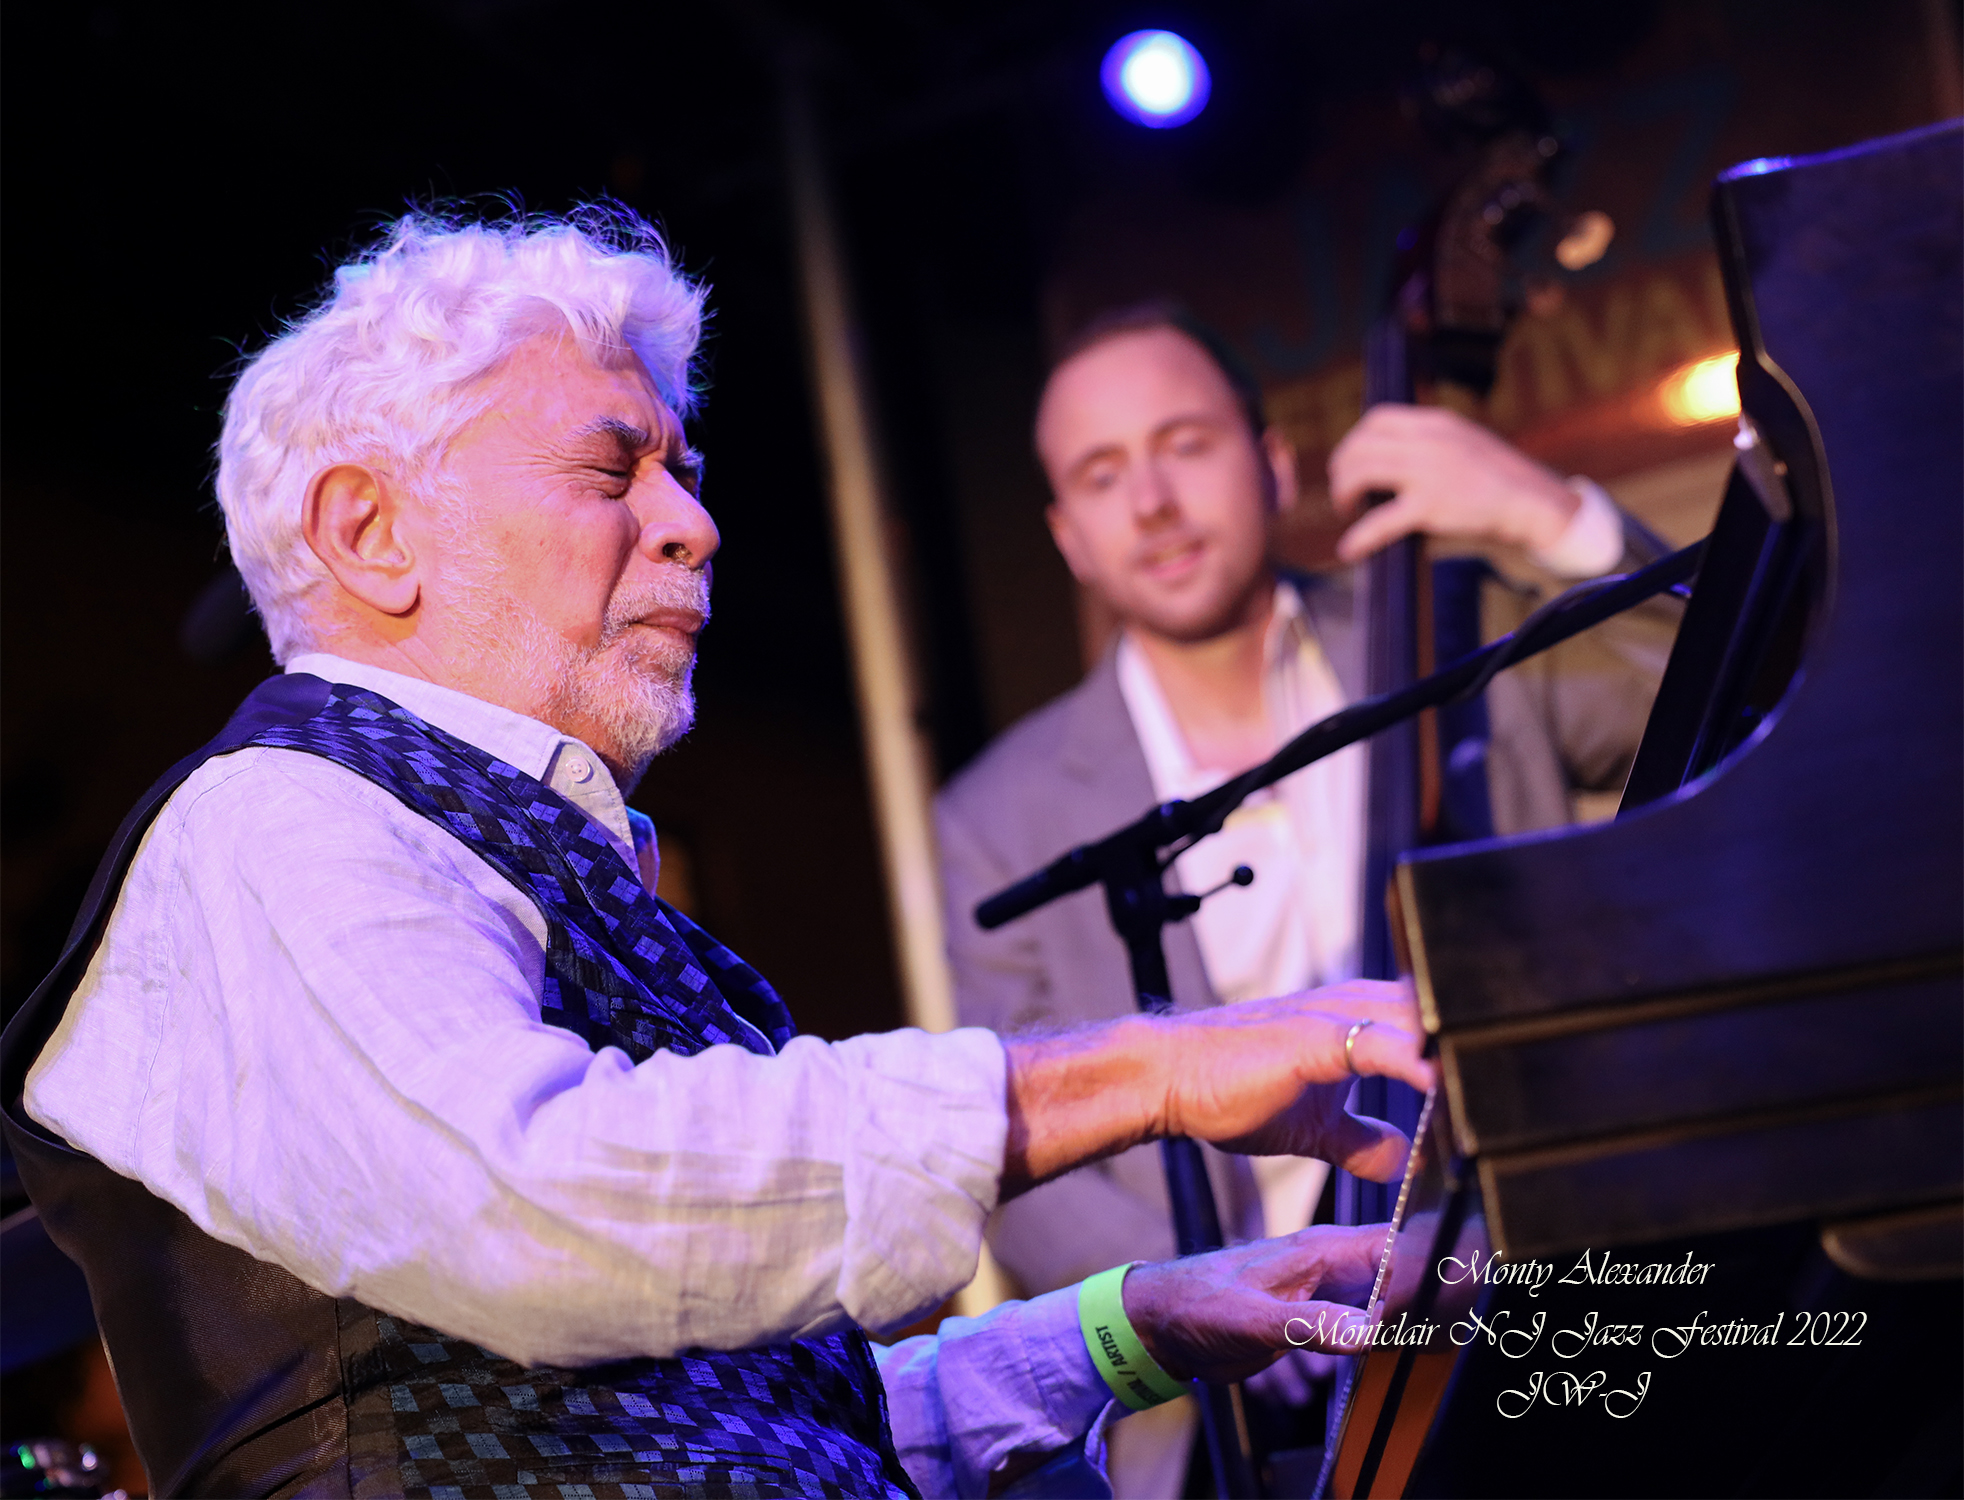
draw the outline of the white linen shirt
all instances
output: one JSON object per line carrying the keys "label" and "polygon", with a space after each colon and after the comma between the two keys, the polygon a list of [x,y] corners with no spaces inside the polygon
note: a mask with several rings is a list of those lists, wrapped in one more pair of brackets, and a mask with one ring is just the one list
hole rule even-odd
{"label": "white linen shirt", "polygon": [[[792,1340],[858,1325],[896,1328],[932,1309],[973,1275],[985,1217],[996,1203],[1006,1135],[1004,1049],[986,1029],[793,1040],[775,1057],[723,1044],[686,1059],[663,1049],[640,1064],[540,1020],[546,927],[534,903],[457,839],[358,774],[306,752],[256,746],[207,761],[171,796],[141,843],[94,958],[27,1081],[26,1109],[39,1123],[179,1208],[209,1235],[287,1270],[312,1288],[443,1329],[523,1362],[569,1365]],[[1077,1330],[1074,1296],[1058,1295],[992,1314],[987,1338],[965,1323],[963,1369],[988,1375],[955,1412],[941,1409],[939,1361],[917,1339],[895,1346],[891,1407],[898,1443],[930,1492],[969,1492],[1004,1455],[1083,1436],[1109,1398]],[[635,868],[629,816],[609,773],[589,748],[542,723],[429,683],[326,655],[306,655],[287,669],[370,689],[547,784],[585,811]]]}

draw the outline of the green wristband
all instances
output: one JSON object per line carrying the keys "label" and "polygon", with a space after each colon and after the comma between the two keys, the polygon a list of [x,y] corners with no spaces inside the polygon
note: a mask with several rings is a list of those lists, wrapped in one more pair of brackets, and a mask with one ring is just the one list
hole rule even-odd
{"label": "green wristband", "polygon": [[1122,1297],[1123,1282],[1134,1262],[1095,1275],[1080,1283],[1078,1301],[1080,1325],[1090,1356],[1118,1400],[1134,1411],[1142,1411],[1189,1393],[1189,1384],[1175,1379],[1159,1366],[1143,1346],[1125,1312]]}

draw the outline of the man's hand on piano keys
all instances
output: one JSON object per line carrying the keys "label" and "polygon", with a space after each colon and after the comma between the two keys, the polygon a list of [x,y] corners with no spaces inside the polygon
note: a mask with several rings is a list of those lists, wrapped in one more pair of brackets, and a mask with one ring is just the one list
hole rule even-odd
{"label": "man's hand on piano keys", "polygon": [[1290,1235],[1167,1262],[1135,1266],[1122,1286],[1125,1311],[1149,1354],[1175,1378],[1223,1382],[1243,1380],[1269,1367],[1292,1348],[1356,1354],[1369,1319],[1360,1305],[1368,1296],[1384,1244],[1387,1225],[1354,1227],[1315,1226]]}
{"label": "man's hand on piano keys", "polygon": [[1199,1012],[1129,1017],[1055,1033],[1005,1037],[1007,1135],[1000,1191],[1004,1200],[1058,1174],[1145,1141],[1180,1134],[1247,1154],[1316,1156],[1370,1180],[1389,1181],[1401,1173],[1410,1144],[1402,1133],[1386,1123],[1349,1114],[1344,1105],[1355,1073],[1400,1078],[1422,1091],[1432,1086],[1433,1067],[1420,1056],[1422,1031],[1410,989],[1401,983],[1358,980],[1275,999],[1240,1002]]}
{"label": "man's hand on piano keys", "polygon": [[1345,1106],[1354,1074],[1395,1077],[1423,1091],[1433,1085],[1433,1067],[1420,1056],[1424,1035],[1409,986],[1396,982],[1356,980],[1268,1000],[1242,1002],[1162,1021],[1172,1054],[1163,1124],[1157,1134],[1190,1136],[1242,1154],[1314,1156],[1373,1181],[1390,1181],[1402,1172],[1411,1142],[1386,1122],[1350,1114]]}

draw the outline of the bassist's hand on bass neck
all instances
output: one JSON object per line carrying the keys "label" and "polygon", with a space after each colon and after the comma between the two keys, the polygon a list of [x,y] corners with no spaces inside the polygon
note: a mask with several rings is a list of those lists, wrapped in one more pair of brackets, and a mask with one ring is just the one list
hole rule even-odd
{"label": "bassist's hand on bass neck", "polygon": [[[1561,542],[1584,504],[1583,495],[1558,473],[1511,446],[1491,430],[1451,409],[1386,402],[1371,407],[1333,450],[1327,466],[1332,504],[1339,518],[1352,523],[1336,545],[1339,558],[1358,562],[1407,535],[1424,534],[1546,555]],[[1612,531],[1613,547],[1603,566],[1613,565],[1621,548]],[[1367,504],[1373,494],[1390,494],[1382,504]]]}

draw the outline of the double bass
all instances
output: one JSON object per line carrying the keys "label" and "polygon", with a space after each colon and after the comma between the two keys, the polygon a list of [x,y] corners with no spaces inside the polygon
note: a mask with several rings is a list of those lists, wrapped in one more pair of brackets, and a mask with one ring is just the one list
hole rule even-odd
{"label": "double bass", "polygon": [[[1405,101],[1436,145],[1464,160],[1458,181],[1429,218],[1403,235],[1387,307],[1366,333],[1363,405],[1450,399],[1477,405],[1491,392],[1505,331],[1521,309],[1530,270],[1524,250],[1557,226],[1551,180],[1563,151],[1539,97],[1517,77],[1474,54],[1447,48],[1430,52]],[[1485,783],[1486,708],[1476,698],[1383,730],[1370,740],[1358,957],[1363,977],[1395,979],[1400,967],[1384,900],[1397,860],[1412,849],[1488,837],[1493,830]],[[1396,541],[1361,564],[1358,604],[1367,697],[1398,692],[1479,643],[1479,596],[1487,565],[1476,559],[1431,560],[1422,535]],[[1345,1224],[1383,1223],[1391,1214],[1397,1188],[1337,1174],[1336,1218]],[[1421,1107],[1415,1091],[1397,1081],[1369,1078],[1358,1084],[1357,1108],[1413,1133]],[[1375,492],[1366,504],[1388,502],[1390,492]]]}

